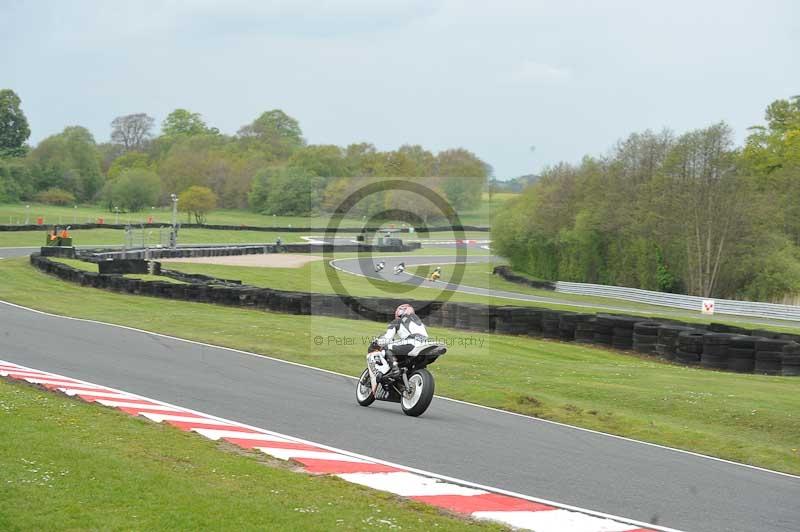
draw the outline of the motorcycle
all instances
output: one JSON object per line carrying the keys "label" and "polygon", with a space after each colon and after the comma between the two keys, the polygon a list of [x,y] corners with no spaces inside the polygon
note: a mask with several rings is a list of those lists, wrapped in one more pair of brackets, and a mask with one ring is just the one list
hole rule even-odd
{"label": "motorcycle", "polygon": [[376,400],[399,403],[404,413],[409,416],[416,417],[424,413],[430,405],[434,394],[435,382],[432,374],[427,370],[427,366],[433,363],[447,351],[446,345],[438,342],[427,342],[415,347],[406,355],[395,355],[400,371],[400,376],[394,379],[378,378],[389,372],[389,364],[377,353],[380,349],[374,342],[367,351],[370,355],[368,366],[361,375],[356,386],[356,398],[359,405],[369,406]]}

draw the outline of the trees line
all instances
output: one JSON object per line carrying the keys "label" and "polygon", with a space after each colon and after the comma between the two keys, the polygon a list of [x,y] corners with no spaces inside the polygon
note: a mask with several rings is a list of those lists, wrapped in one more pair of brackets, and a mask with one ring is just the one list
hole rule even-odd
{"label": "trees line", "polygon": [[508,258],[514,269],[542,279],[607,284],[703,296],[781,302],[791,300],[800,290],[800,97],[778,100],[767,106],[765,125],[752,128],[743,147],[735,146],[732,129],[723,122],[676,136],[671,130],[636,132],[618,143],[606,156],[587,156],[578,164],[562,163],[549,168],[496,218],[492,229],[494,250]]}
{"label": "trees line", "polygon": [[[107,208],[135,212],[150,206],[169,204],[170,195],[198,187],[203,189],[200,203],[229,208],[244,208],[275,215],[308,215],[332,211],[355,187],[373,179],[396,177],[415,179],[436,190],[458,209],[475,208],[492,167],[462,147],[434,153],[418,145],[405,145],[394,151],[380,151],[367,142],[345,146],[307,144],[298,121],[280,110],[266,111],[232,135],[226,135],[207,125],[199,113],[177,108],[162,122],[160,134],[155,135],[155,119],[141,112],[113,119],[110,142],[98,143],[86,128],[72,125],[32,147],[25,144],[31,133],[18,96],[12,90],[0,90],[0,203],[35,199],[61,205],[101,201]],[[440,217],[436,209],[408,199],[405,194],[387,191],[357,208],[357,214],[367,216],[388,210],[407,209],[424,219]],[[194,211],[197,220],[201,222],[202,212]],[[193,189],[194,198],[201,193]]]}

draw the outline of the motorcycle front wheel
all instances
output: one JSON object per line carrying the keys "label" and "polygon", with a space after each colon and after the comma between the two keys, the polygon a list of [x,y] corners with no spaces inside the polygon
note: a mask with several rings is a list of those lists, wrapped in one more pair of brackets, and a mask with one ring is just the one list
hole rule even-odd
{"label": "motorcycle front wheel", "polygon": [[403,393],[401,400],[402,411],[407,415],[414,417],[419,416],[425,412],[432,400],[434,393],[434,379],[431,373],[423,368],[412,372],[408,376],[408,380],[412,390],[411,393]]}
{"label": "motorcycle front wheel", "polygon": [[371,382],[368,369],[365,369],[358,381],[356,387],[356,398],[359,405],[364,406],[370,406],[375,400],[375,396],[372,391],[371,386]]}

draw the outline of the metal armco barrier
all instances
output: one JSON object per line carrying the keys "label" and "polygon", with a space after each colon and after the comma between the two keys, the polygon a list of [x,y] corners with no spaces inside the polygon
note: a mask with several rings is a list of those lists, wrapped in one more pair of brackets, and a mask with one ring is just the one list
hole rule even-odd
{"label": "metal armco barrier", "polygon": [[[564,293],[621,299],[626,301],[664,306],[701,312],[703,300],[708,299],[703,297],[659,292],[640,289],[602,285],[557,281],[555,285],[555,291]],[[800,307],[788,305],[720,299],[715,299],[715,314],[727,314],[777,319],[791,321],[800,321]]]}

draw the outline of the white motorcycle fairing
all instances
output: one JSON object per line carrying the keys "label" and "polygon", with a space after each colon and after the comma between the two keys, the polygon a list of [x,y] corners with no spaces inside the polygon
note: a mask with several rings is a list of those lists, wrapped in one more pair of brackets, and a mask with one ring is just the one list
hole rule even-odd
{"label": "white motorcycle fairing", "polygon": [[439,342],[433,342],[427,341],[421,343],[413,348],[406,356],[415,357],[424,354],[428,354],[429,350],[434,349],[439,352],[438,354],[443,354],[446,350],[446,344]]}
{"label": "white motorcycle fairing", "polygon": [[368,359],[368,366],[372,390],[374,394],[377,387],[377,374],[383,375],[387,374],[390,370],[389,364],[383,356],[381,351],[376,351],[369,354]]}

